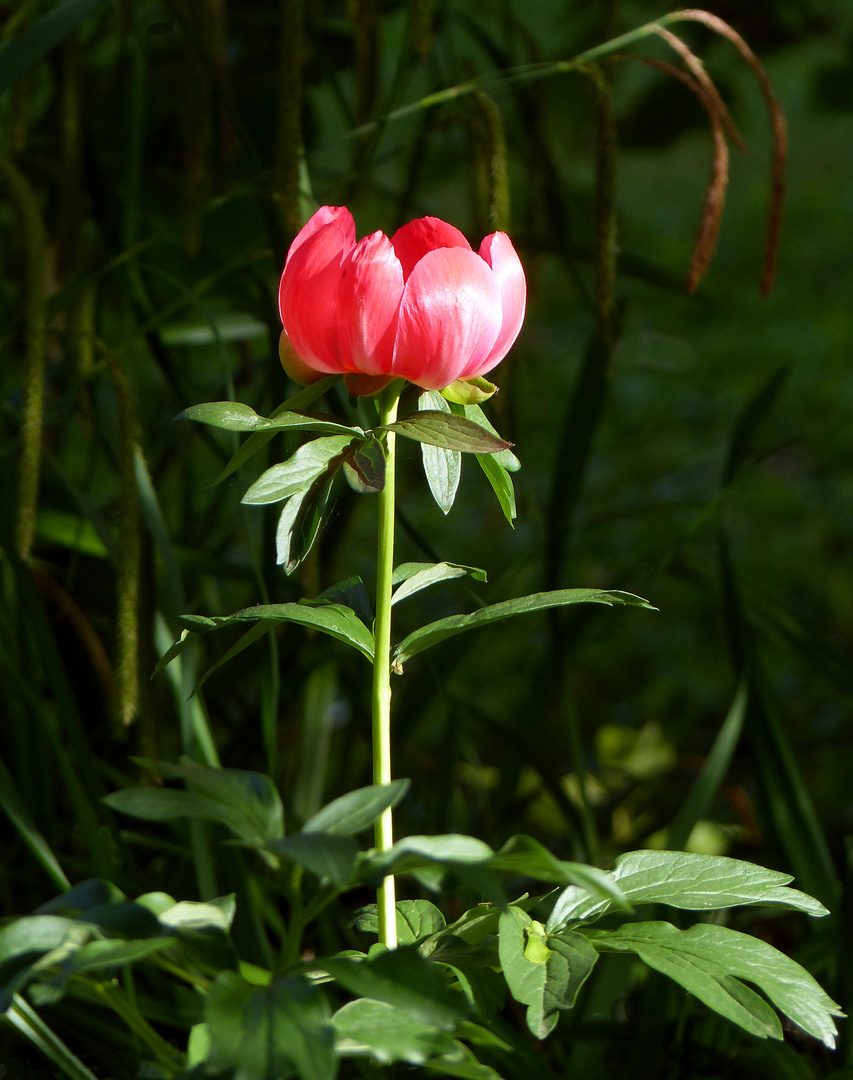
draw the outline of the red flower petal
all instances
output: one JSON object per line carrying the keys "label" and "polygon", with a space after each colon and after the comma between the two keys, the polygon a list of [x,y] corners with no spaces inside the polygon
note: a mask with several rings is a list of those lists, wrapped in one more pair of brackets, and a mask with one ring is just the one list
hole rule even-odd
{"label": "red flower petal", "polygon": [[346,208],[323,208],[313,216],[292,244],[281,280],[279,292],[279,307],[283,325],[293,348],[304,363],[318,371],[336,373],[342,370],[338,341],[336,301],[341,261],[355,243],[354,222]]}
{"label": "red flower petal", "polygon": [[345,207],[321,206],[302,228],[293,241],[288,252],[285,265],[302,244],[321,228],[329,223],[336,223],[351,246],[355,243],[356,232],[353,218],[349,210]]}
{"label": "red flower petal", "polygon": [[465,237],[457,228],[435,217],[426,217],[410,222],[398,229],[392,237],[391,241],[402,265],[404,280],[408,279],[415,265],[427,252],[437,249],[458,247],[470,249],[470,245]]}
{"label": "red flower petal", "polygon": [[382,232],[376,232],[360,241],[342,260],[337,296],[337,322],[342,369],[347,370],[373,375],[386,374],[391,370],[397,315],[404,284],[401,266],[390,240]]}
{"label": "red flower petal", "polygon": [[486,237],[480,246],[479,254],[492,269],[497,278],[501,293],[502,313],[502,325],[497,338],[490,352],[480,366],[464,371],[462,378],[471,378],[481,375],[495,367],[506,355],[518,336],[524,319],[526,303],[526,280],[520,260],[511,242],[506,234],[499,232]]}
{"label": "red flower petal", "polygon": [[471,250],[456,246],[427,252],[418,262],[407,281],[401,301],[392,373],[428,389],[441,389],[457,379],[464,370],[478,368],[487,358],[501,329],[502,319],[501,296],[497,277],[482,258]]}

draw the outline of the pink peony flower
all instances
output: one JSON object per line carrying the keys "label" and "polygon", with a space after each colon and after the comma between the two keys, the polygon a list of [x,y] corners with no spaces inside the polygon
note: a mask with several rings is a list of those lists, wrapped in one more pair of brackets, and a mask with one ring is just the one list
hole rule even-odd
{"label": "pink peony flower", "polygon": [[476,254],[459,230],[438,218],[424,217],[402,227],[389,239],[379,231],[356,242],[354,221],[347,208],[324,206],[315,213],[292,242],[280,283],[279,308],[284,328],[280,352],[285,369],[297,382],[308,383],[330,373],[370,377],[360,383],[366,388],[386,377],[402,377],[426,389],[442,389],[458,379],[470,379],[487,373],[505,357],[520,331],[525,312],[526,282],[521,263],[508,237],[499,231],[485,238]]}

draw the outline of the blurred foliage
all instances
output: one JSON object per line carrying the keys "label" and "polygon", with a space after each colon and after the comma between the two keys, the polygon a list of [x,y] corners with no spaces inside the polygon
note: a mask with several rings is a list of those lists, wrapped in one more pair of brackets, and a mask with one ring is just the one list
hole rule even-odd
{"label": "blurred foliage", "polygon": [[[510,530],[477,468],[466,468],[459,500],[446,520],[431,501],[415,451],[401,463],[399,562],[438,558],[486,568],[488,585],[463,580],[418,596],[420,622],[545,587],[623,588],[647,597],[661,613],[602,609],[515,621],[413,660],[395,689],[396,774],[413,780],[397,815],[399,832],[470,832],[496,847],[517,831],[535,834],[561,857],[608,865],[622,849],[664,843],[692,791],[703,788],[689,842],[787,871],[835,912],[819,926],[747,912],[737,919],[803,961],[845,1007],[850,1007],[850,809],[853,481],[850,268],[853,17],[844,0],[711,4],[759,53],[787,118],[792,153],[779,273],[773,294],[759,297],[762,232],[769,194],[769,126],[756,81],[731,46],[698,25],[674,27],[704,59],[750,151],[734,157],[717,254],[696,294],[683,287],[711,163],[706,116],[683,86],[642,63],[606,64],[603,84],[551,68],[508,79],[506,69],[563,60],[663,13],[651,0],[467,3],[462,0],[255,0],[62,1],[2,0],[0,69],[28,34],[32,60],[0,95],[0,454],[4,475],[0,530],[0,804],[15,828],[4,831],[0,911],[29,912],[67,879],[104,876],[129,894],[161,889],[184,898],[237,892],[235,935],[242,957],[264,964],[278,918],[259,871],[238,850],[216,847],[205,829],[127,832],[100,798],[141,778],[130,756],[174,760],[180,755],[269,773],[284,792],[286,821],[299,826],[327,799],[369,781],[369,688],[362,661],[329,641],[291,626],[223,666],[193,698],[194,681],[234,642],[212,635],[151,681],[183,611],[219,615],[253,603],[292,601],[355,573],[372,579],[373,507],[342,488],[318,550],[290,580],[274,566],[273,515],[238,502],[253,477],[297,444],[283,435],[238,475],[213,484],[238,440],[172,418],[197,402],[238,398],[267,416],[291,391],[277,359],[276,286],[289,239],[316,203],[348,204],[362,234],[430,213],[454,222],[475,242],[498,225],[509,230],[528,271],[528,320],[513,353],[494,374],[502,390],[486,409],[520,456],[517,527]],[[811,1048],[758,1045],[617,959],[594,976],[590,995],[524,1075],[811,1076],[853,1066],[847,1033],[835,1059]],[[614,129],[618,271],[610,314],[601,315],[601,118]],[[18,1042],[4,1029],[0,1047],[9,1075],[30,1075]],[[315,946],[343,948],[355,933],[330,915]],[[584,359],[606,339],[611,368],[589,387]],[[70,1037],[96,1022],[57,1010],[56,1029]],[[332,408],[357,421],[365,406],[334,390]],[[60,8],[71,24],[48,42],[43,19]],[[661,40],[647,40],[627,50],[675,61]],[[481,93],[428,96],[477,77]],[[395,637],[417,625],[402,607]]]}

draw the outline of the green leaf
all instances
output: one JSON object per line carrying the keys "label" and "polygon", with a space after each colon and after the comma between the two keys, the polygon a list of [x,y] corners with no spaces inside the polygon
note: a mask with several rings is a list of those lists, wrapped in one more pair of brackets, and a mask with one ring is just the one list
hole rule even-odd
{"label": "green leaf", "polygon": [[486,572],[478,568],[447,562],[432,563],[413,563],[403,564],[394,570],[393,582],[402,582],[392,596],[392,605],[424,589],[442,581],[468,575],[476,580],[485,582],[487,578]]}
{"label": "green leaf", "polygon": [[[445,929],[446,923],[440,910],[427,899],[396,901],[396,919],[398,942],[402,945],[416,944],[428,937]],[[377,935],[379,930],[377,905],[371,904],[358,911],[352,925],[361,932]]]}
{"label": "green leaf", "polygon": [[458,1044],[450,1035],[433,1025],[415,1017],[406,1010],[384,1001],[361,998],[344,1005],[333,1018],[338,1038],[337,1051],[345,1056],[367,1054],[380,1063],[404,1062],[414,1065],[423,1065],[429,1058],[453,1052]]}
{"label": "green leaf", "polygon": [[[282,623],[289,622],[318,630],[357,649],[369,660],[373,660],[373,638],[371,633],[351,608],[341,604],[319,600],[256,606],[243,609],[231,615],[214,617],[185,615],[181,617],[194,633],[205,633],[226,626],[247,622],[262,621],[272,623],[271,629]],[[181,640],[173,645],[161,663],[167,662],[166,657],[172,658],[189,643],[182,635]]]}
{"label": "green leaf", "polygon": [[82,945],[62,961],[58,972],[46,982],[39,984],[38,997],[41,1004],[56,1001],[63,993],[67,983],[72,977],[90,972],[104,972],[134,963],[150,955],[173,947],[175,939],[168,937],[132,941],[112,940],[95,940]]}
{"label": "green leaf", "polygon": [[235,973],[225,972],[217,976],[206,1000],[205,1019],[210,1037],[210,1048],[206,1063],[209,1071],[233,1070],[232,1080],[277,1080],[296,1074],[303,1080],[334,1080],[337,1070],[331,1011],[323,992],[301,975],[280,979],[261,989],[251,986]]}
{"label": "green leaf", "polygon": [[280,515],[276,533],[276,563],[283,566],[285,574],[291,574],[301,563],[310,551],[318,535],[330,499],[333,475],[321,474],[313,484],[287,501]]}
{"label": "green leaf", "polygon": [[612,606],[619,604],[639,606],[655,610],[646,600],[625,592],[588,589],[570,589],[528,595],[485,607],[471,614],[451,616],[429,624],[415,631],[398,644],[394,650],[392,661],[395,670],[401,671],[404,663],[413,656],[451,636],[513,616],[578,603],[598,603]]}
{"label": "green leaf", "polygon": [[728,769],[742,733],[748,697],[747,685],[745,679],[740,685],[727,715],[716,737],[698,777],[668,830],[665,846],[674,849],[683,848],[695,826],[709,811],[715,797],[728,773]]}
{"label": "green leaf", "polygon": [[744,979],[758,987],[778,1009],[807,1033],[822,1041],[830,1049],[834,1048],[837,1033],[833,1017],[843,1015],[838,1007],[804,968],[765,942],[726,927],[710,924],[697,924],[682,932],[666,922],[647,922],[620,927],[617,931],[584,930],[584,935],[598,951],[633,952],[651,967],[670,977],[714,1010],[758,1037],[782,1038],[782,1030],[777,1018],[764,1000],[739,980]]}
{"label": "green leaf", "polygon": [[350,836],[319,832],[303,832],[269,842],[266,847],[276,854],[304,867],[322,879],[326,878],[339,888],[347,887],[353,877],[359,850],[356,842]]}
{"label": "green leaf", "polygon": [[529,876],[546,883],[559,884],[571,882],[607,903],[622,909],[630,909],[630,905],[624,894],[611,875],[592,866],[560,860],[539,842],[528,836],[519,835],[511,838],[490,860],[491,869],[509,871],[517,875]]}
{"label": "green leaf", "polygon": [[[445,514],[449,513],[455,500],[461,476],[461,452],[457,449],[448,449],[422,442],[421,447],[422,461],[429,488],[437,505]],[[435,391],[428,391],[419,397],[418,403],[419,409],[450,413],[450,409],[442,395]]]}
{"label": "green leaf", "polygon": [[512,526],[517,514],[516,501],[513,483],[508,471],[497,459],[497,455],[480,455],[476,459],[493,490],[507,522]]}
{"label": "green leaf", "polygon": [[284,462],[275,465],[265,471],[251,486],[243,497],[242,502],[248,505],[260,505],[278,502],[301,493],[312,485],[318,478],[328,471],[332,471],[343,461],[345,453],[353,441],[350,437],[337,435],[314,439],[299,447],[293,455]]}
{"label": "green leaf", "polygon": [[407,1012],[415,1019],[444,1031],[452,1031],[457,1021],[467,1018],[467,1002],[462,996],[452,990],[439,966],[423,958],[414,946],[401,946],[396,949],[383,951],[368,960],[337,958],[322,961],[322,968],[353,995],[375,999],[394,1005]]}
{"label": "green leaf", "polygon": [[321,832],[349,836],[355,835],[370,827],[385,810],[396,806],[408,790],[410,782],[406,779],[399,779],[386,784],[369,786],[353,790],[337,798],[322,808],[305,823],[302,833]]}
{"label": "green leaf", "polygon": [[241,839],[253,844],[260,844],[283,835],[283,813],[279,794],[269,778],[258,773],[240,770],[211,768],[193,764],[176,765],[159,762],[146,762],[167,776],[177,777],[186,781],[189,791],[149,787],[129,788],[109,795],[103,800],[113,809],[147,820],[160,821],[183,817],[198,817],[221,822]]}
{"label": "green leaf", "polygon": [[296,430],[330,434],[346,434],[352,437],[364,436],[364,430],[347,424],[332,417],[314,416],[306,413],[289,411],[279,413],[271,418],[261,416],[248,406],[239,402],[224,401],[198,404],[185,409],[178,415],[177,419],[188,419],[226,430],[244,432]]}
{"label": "green leaf", "polygon": [[384,430],[394,431],[400,435],[421,442],[451,450],[476,453],[494,453],[508,448],[511,444],[483,427],[466,418],[436,410],[419,410],[388,426]]}
{"label": "green leaf", "polygon": [[436,836],[411,836],[398,841],[386,852],[374,854],[366,858],[365,865],[369,872],[385,875],[391,873],[404,873],[435,865],[453,867],[477,864],[487,864],[494,852],[489,846],[476,838],[459,834],[447,834]]}
{"label": "green leaf", "polygon": [[549,936],[543,927],[518,907],[510,907],[500,915],[499,932],[499,954],[502,969],[512,996],[527,1007],[527,1021],[530,1031],[539,1039],[545,1038],[556,1025],[558,1011],[572,1008],[578,992],[597,961],[597,952],[582,935],[568,932]]}
{"label": "green leaf", "polygon": [[385,487],[386,463],[385,451],[381,443],[372,435],[360,443],[356,443],[346,456],[343,463],[343,473],[350,488],[358,494],[379,494]]}
{"label": "green leaf", "polygon": [[75,920],[53,915],[24,916],[0,929],[0,1013],[7,1010],[17,990],[24,987],[38,971],[63,960],[92,937],[92,929]]}
{"label": "green leaf", "polygon": [[[792,876],[727,857],[680,852],[644,850],[627,853],[619,857],[609,875],[631,904],[664,903],[687,910],[711,910],[749,904],[769,904],[802,911],[813,916],[829,914],[822,904],[800,891],[786,887]],[[558,898],[548,922],[549,931],[573,921],[592,921],[611,909],[611,902],[575,886],[570,886]]]}
{"label": "green leaf", "polygon": [[46,55],[86,18],[106,5],[111,0],[61,0],[18,37],[0,48],[0,95],[10,87]]}
{"label": "green leaf", "polygon": [[462,379],[454,382],[441,391],[441,396],[452,403],[464,406],[478,404],[491,398],[497,391],[499,387],[482,377],[478,377],[471,379]]}
{"label": "green leaf", "polygon": [[[453,406],[453,412],[466,418],[487,430],[498,438],[500,437],[489,419],[479,405],[474,404],[461,407]],[[504,449],[492,455],[492,459],[503,467],[507,472],[516,472],[520,470],[522,464],[513,452],[509,449]]]}
{"label": "green leaf", "polygon": [[[272,418],[276,418],[284,413],[304,410],[340,380],[338,375],[328,376],[309,386],[301,389],[298,393],[287,400],[273,412]],[[243,443],[225,466],[215,482],[219,483],[232,474],[266,445],[275,436],[276,431],[265,431],[254,432]]]}
{"label": "green leaf", "polygon": [[68,889],[70,884],[56,857],[37,827],[28,809],[18,791],[13,778],[2,759],[0,759],[0,807],[6,814],[31,852],[53,882],[56,887]]}

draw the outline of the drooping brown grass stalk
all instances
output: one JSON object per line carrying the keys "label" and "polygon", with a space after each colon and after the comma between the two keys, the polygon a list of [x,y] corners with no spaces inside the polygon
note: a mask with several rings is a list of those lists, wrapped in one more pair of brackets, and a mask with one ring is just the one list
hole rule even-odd
{"label": "drooping brown grass stalk", "polygon": [[773,148],[771,172],[771,197],[767,223],[761,285],[761,291],[765,296],[771,291],[775,277],[780,237],[782,214],[785,192],[785,168],[787,157],[787,131],[784,115],[763,67],[744,39],[727,23],[719,17],[701,9],[686,9],[675,14],[676,19],[701,23],[733,44],[757,78],[770,116],[773,140]]}
{"label": "drooping brown grass stalk", "polygon": [[716,248],[729,174],[729,155],[726,137],[727,132],[740,149],[744,149],[744,144],[715,85],[707,73],[702,62],[680,38],[664,27],[658,27],[654,30],[683,59],[687,72],[678,72],[677,77],[689,76],[682,80],[699,98],[708,113],[714,148],[711,171],[696,237],[687,280],[688,291],[692,293],[705,273]]}

